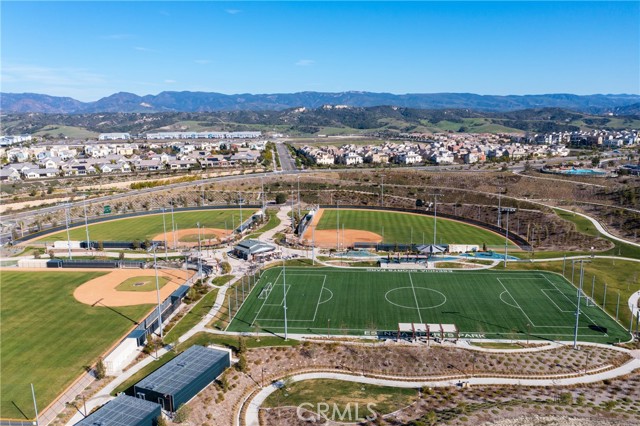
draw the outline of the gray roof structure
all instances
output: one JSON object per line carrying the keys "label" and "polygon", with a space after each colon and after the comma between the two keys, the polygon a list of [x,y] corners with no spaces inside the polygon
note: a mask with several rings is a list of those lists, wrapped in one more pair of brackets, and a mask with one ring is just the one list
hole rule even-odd
{"label": "gray roof structure", "polygon": [[218,364],[219,360],[230,357],[227,351],[213,349],[196,345],[191,347],[139,382],[134,386],[137,388],[144,388],[162,394],[174,394],[187,387],[214,365]]}
{"label": "gray roof structure", "polygon": [[267,243],[262,242],[258,240],[250,239],[239,242],[241,243],[235,246],[235,250],[236,250],[249,254],[263,253],[275,250],[275,246]]}
{"label": "gray roof structure", "polygon": [[74,425],[75,426],[129,426],[142,424],[150,418],[154,418],[160,415],[161,407],[156,403],[136,398],[123,394],[110,401],[101,408]]}

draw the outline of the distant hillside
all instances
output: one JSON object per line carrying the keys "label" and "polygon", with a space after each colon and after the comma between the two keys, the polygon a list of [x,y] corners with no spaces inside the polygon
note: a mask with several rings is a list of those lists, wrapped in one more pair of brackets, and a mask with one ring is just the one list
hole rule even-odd
{"label": "distant hillside", "polygon": [[589,95],[555,94],[511,96],[480,95],[465,93],[406,94],[400,95],[385,93],[359,92],[354,91],[333,93],[315,92],[304,92],[285,94],[242,94],[228,95],[217,93],[195,92],[162,92],[157,95],[140,96],[130,93],[120,92],[93,102],[82,102],[66,97],[57,97],[39,94],[25,93],[0,93],[0,110],[4,113],[61,113],[74,114],[93,113],[170,112],[260,111],[271,110],[279,111],[297,107],[316,108],[326,105],[345,105],[355,107],[392,106],[420,109],[469,109],[479,111],[510,111],[537,108],[560,108],[596,114],[614,111],[640,102],[640,95]]}
{"label": "distant hillside", "polygon": [[240,131],[247,130],[274,131],[291,135],[372,133],[391,134],[402,132],[458,132],[481,133],[535,132],[572,131],[583,129],[625,129],[640,128],[640,119],[630,116],[593,115],[556,108],[531,109],[505,112],[476,111],[468,109],[446,109],[430,110],[384,106],[376,107],[352,107],[338,108],[325,106],[316,109],[294,108],[278,111],[235,111],[201,112],[48,114],[40,113],[6,114],[0,122],[0,132],[10,134],[28,133],[44,136],[77,138],[94,137],[101,132],[128,132],[135,134],[153,131],[202,131],[207,130]]}

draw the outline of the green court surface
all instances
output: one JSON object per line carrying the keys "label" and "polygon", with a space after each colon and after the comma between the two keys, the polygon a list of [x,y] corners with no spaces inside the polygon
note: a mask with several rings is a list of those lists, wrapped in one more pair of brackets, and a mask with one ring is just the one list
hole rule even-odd
{"label": "green court surface", "polygon": [[111,308],[98,305],[91,306],[80,303],[73,296],[74,289],[89,280],[105,274],[100,272],[16,272],[3,270],[0,282],[0,290],[2,297],[2,308],[0,328],[0,418],[29,419],[34,417],[30,383],[34,385],[40,411],[78,377],[86,371],[85,367],[94,364],[99,357],[152,309],[152,305]]}
{"label": "green court surface", "polygon": [[[434,218],[430,216],[397,212],[366,210],[330,209],[324,209],[323,214],[317,226],[316,230],[334,230],[338,227],[348,229],[369,231],[380,235],[385,243],[395,243],[432,244],[434,240]],[[437,218],[436,240],[437,244],[477,244],[482,248],[483,243],[492,248],[503,248],[505,243],[505,235],[501,235],[476,226],[448,219]],[[516,248],[511,242],[510,248]]]}
{"label": "green court surface", "polygon": [[[163,215],[159,214],[109,221],[89,225],[89,236],[92,241],[126,241],[151,239],[162,233],[165,228],[170,233],[172,229],[172,214],[168,211],[164,216],[164,226],[163,222]],[[240,209],[235,209],[223,210],[205,210],[174,213],[173,218],[173,224],[177,225],[177,230],[196,229],[198,221],[201,227],[210,228],[226,229],[230,230],[240,225]],[[70,237],[72,241],[83,241],[87,239],[85,227],[81,226],[70,230]],[[53,234],[44,236],[38,241],[62,241],[67,239],[66,230]],[[242,220],[247,221],[255,211],[251,209],[242,209]]]}
{"label": "green court surface", "polygon": [[[281,268],[272,268],[265,271],[228,328],[229,331],[264,331],[279,333],[284,332],[284,294],[286,290],[288,332],[295,333],[326,335],[395,335],[399,323],[429,323],[455,324],[460,331],[460,338],[517,339],[535,339],[573,341],[577,295],[577,290],[560,275],[541,271],[489,271],[455,272],[448,270],[431,271],[355,270],[328,268],[286,268],[286,275]],[[578,340],[605,343],[629,340],[630,336],[623,328],[598,307],[586,303],[582,298]]]}

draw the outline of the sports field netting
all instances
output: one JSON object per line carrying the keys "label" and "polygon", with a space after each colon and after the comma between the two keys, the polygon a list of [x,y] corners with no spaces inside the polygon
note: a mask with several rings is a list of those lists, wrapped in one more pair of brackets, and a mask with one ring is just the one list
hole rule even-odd
{"label": "sports field netting", "polygon": [[[282,333],[284,329],[284,296],[286,292],[288,330],[292,333],[327,335],[347,334],[356,335],[370,334],[396,330],[399,322],[456,324],[464,338],[526,339],[528,332],[531,339],[573,340],[577,290],[560,275],[541,271],[475,271],[471,272],[355,270],[331,268],[286,268],[286,278],[281,267],[264,271],[260,280],[229,326],[228,331],[263,331]],[[579,340],[606,343],[629,340],[627,331],[597,306],[587,306],[583,298],[579,328]]]}

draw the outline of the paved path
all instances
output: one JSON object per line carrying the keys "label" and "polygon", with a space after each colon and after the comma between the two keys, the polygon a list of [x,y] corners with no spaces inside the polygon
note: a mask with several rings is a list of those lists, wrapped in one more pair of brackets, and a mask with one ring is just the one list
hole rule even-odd
{"label": "paved path", "polygon": [[[536,386],[565,386],[588,383],[592,383],[625,375],[630,373],[636,369],[640,368],[640,359],[634,359],[620,367],[604,372],[570,378],[554,379],[522,379],[471,377],[464,380],[471,385],[501,385]],[[461,381],[457,379],[450,379],[416,382],[408,382],[400,380],[372,378],[342,373],[320,373],[308,373],[290,376],[293,382],[318,379],[330,379],[382,386],[401,388],[416,388],[425,386],[432,387],[454,387]],[[259,426],[259,409],[269,395],[278,390],[276,386],[272,384],[263,389],[247,403],[246,426]],[[236,418],[237,425],[240,419]]]}

